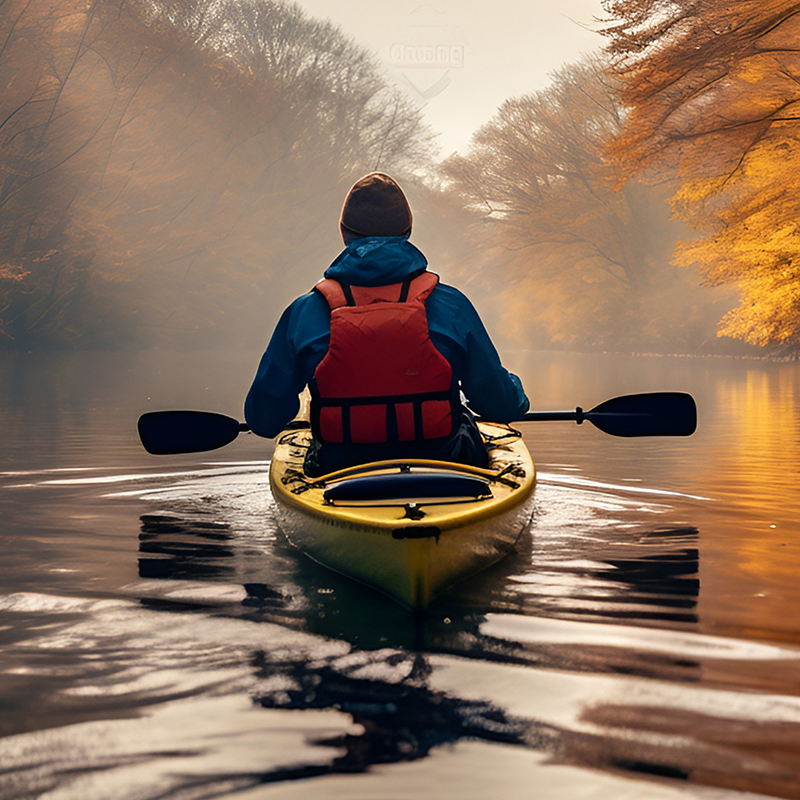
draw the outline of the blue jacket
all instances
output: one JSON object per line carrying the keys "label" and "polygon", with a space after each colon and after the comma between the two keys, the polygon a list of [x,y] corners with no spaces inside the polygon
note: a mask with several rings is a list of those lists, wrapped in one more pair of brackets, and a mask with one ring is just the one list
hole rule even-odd
{"label": "blue jacket", "polygon": [[[245,418],[252,431],[263,437],[274,438],[298,412],[300,394],[312,378],[317,366],[327,352],[330,335],[330,308],[319,292],[312,291],[296,299],[283,313],[262,358],[245,403]],[[511,422],[529,410],[529,403],[518,377],[503,369],[498,355],[476,311],[468,299],[455,288],[439,283],[427,299],[426,308],[431,340],[451,365],[472,410],[480,416],[497,422]],[[355,240],[344,250],[324,273],[325,277],[360,286],[377,286],[398,283],[408,276],[425,268],[428,260],[417,248],[402,237],[369,237]]]}

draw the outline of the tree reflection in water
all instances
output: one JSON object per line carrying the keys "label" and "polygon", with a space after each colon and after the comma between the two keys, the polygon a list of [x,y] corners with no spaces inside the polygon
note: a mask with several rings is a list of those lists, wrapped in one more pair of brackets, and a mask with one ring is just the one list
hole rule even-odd
{"label": "tree reflection in water", "polygon": [[[308,766],[309,774],[262,776],[264,782],[332,773],[366,771],[370,765],[423,759],[436,746],[466,738],[523,746],[554,753],[569,753],[568,761],[682,779],[690,774],[681,767],[651,759],[622,758],[606,752],[604,743],[541,721],[515,717],[490,700],[460,697],[431,685],[431,658],[442,655],[576,673],[617,674],[691,683],[700,679],[700,661],[677,654],[601,643],[518,639],[494,635],[491,620],[496,617],[594,622],[613,633],[619,623],[695,630],[699,589],[697,529],[677,528],[615,537],[628,542],[595,541],[589,558],[575,558],[571,551],[540,553],[548,563],[538,563],[536,535],[527,535],[519,551],[491,569],[433,602],[425,614],[416,615],[394,602],[301,556],[279,534],[262,557],[271,559],[273,582],[248,581],[237,615],[253,621],[274,622],[355,645],[347,655],[315,659],[260,648],[252,653],[252,666],[259,685],[254,699],[265,708],[288,710],[336,709],[351,715],[358,731],[318,737],[317,744],[342,748],[343,754],[324,765]],[[237,572],[237,563],[247,559],[248,539],[223,522],[173,514],[149,514],[141,517],[140,576],[150,579],[228,582]],[[186,602],[151,597],[142,599],[149,607],[186,611]]]}

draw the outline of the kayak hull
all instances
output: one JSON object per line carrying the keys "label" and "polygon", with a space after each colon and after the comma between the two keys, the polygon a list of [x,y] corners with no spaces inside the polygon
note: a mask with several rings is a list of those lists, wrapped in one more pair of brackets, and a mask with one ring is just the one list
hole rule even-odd
{"label": "kayak hull", "polygon": [[[315,479],[306,478],[301,468],[311,436],[307,429],[286,431],[279,437],[270,470],[270,481],[275,500],[278,524],[291,543],[315,561],[378,590],[411,608],[424,608],[443,590],[497,562],[511,551],[531,519],[535,469],[529,453],[518,434],[505,426],[480,422],[481,429],[489,444],[490,464],[487,470],[444,462],[415,460],[381,462],[348,469]],[[462,496],[437,496],[443,487]]]}

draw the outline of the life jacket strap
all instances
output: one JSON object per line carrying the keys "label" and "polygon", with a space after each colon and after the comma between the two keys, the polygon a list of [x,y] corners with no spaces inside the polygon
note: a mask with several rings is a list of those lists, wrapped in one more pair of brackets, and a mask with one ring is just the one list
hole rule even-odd
{"label": "life jacket strap", "polygon": [[323,279],[314,286],[314,290],[323,295],[331,310],[346,306],[368,305],[374,302],[395,302],[404,303],[410,300],[425,301],[440,279],[437,274],[424,269],[407,276],[401,283],[374,287],[357,286],[332,279]]}
{"label": "life jacket strap", "polygon": [[310,385],[312,398],[311,407],[311,426],[323,442],[348,444],[418,442],[448,438],[455,426],[454,416],[460,414],[461,408],[457,385],[443,391],[435,391],[411,395],[405,394],[368,397],[364,398],[321,398],[314,380]]}

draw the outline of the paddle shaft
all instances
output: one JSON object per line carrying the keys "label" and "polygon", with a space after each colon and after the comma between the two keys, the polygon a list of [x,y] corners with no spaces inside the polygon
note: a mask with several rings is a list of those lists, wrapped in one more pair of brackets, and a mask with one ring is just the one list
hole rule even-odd
{"label": "paddle shaft", "polygon": [[592,411],[584,411],[581,407],[577,407],[574,411],[554,411],[532,412],[527,413],[513,422],[542,421],[573,421],[580,425],[585,421],[590,421],[606,418],[610,419],[615,418],[632,418],[646,416],[652,416],[646,413],[632,412],[624,413],[614,412]]}
{"label": "paddle shaft", "polygon": [[518,422],[527,421],[574,421],[581,424],[586,418],[582,409],[579,407],[574,411],[558,411],[536,412],[529,412],[522,416]]}

